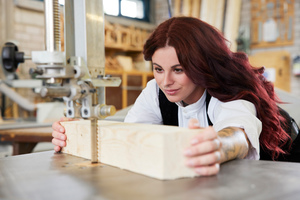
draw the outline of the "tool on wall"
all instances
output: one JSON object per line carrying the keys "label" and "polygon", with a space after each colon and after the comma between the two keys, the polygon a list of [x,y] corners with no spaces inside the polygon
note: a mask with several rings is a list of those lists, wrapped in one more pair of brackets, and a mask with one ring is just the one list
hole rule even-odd
{"label": "tool on wall", "polygon": [[[46,47],[45,51],[33,51],[31,55],[32,61],[36,64],[36,68],[30,70],[30,73],[38,79],[43,80],[43,87],[36,90],[42,97],[63,98],[66,104],[66,110],[65,115],[69,118],[82,118],[91,120],[91,127],[94,133],[91,146],[92,150],[92,162],[97,162],[96,146],[97,119],[102,119],[115,113],[115,107],[106,105],[105,102],[105,87],[110,86],[119,86],[121,82],[120,78],[116,78],[105,75],[104,25],[104,16],[102,0],[71,0],[65,1],[64,11],[65,17],[65,25],[64,29],[65,33],[65,52],[60,51],[60,9],[58,0],[45,0],[45,34]],[[24,62],[24,54],[18,50],[15,45],[8,43],[3,49],[2,53],[4,68],[7,70],[13,71],[17,69],[19,63]]]}
{"label": "tool on wall", "polygon": [[255,48],[272,47],[278,46],[293,45],[294,10],[295,0],[251,0],[251,25],[252,23],[251,32],[251,48]]}
{"label": "tool on wall", "polygon": [[267,2],[267,11],[268,19],[264,22],[263,27],[263,40],[266,42],[272,42],[276,41],[277,37],[278,37],[278,33],[277,24],[273,17],[274,17],[274,4],[273,2],[269,2],[268,4]]}

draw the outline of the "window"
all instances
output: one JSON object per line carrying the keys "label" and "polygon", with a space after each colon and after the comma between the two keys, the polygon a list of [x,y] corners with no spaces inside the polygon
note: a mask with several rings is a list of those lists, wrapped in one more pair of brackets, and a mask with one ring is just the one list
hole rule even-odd
{"label": "window", "polygon": [[148,12],[149,14],[149,4],[150,0],[104,0],[104,10],[105,14],[115,16],[119,16],[136,19],[145,21],[149,21]]}
{"label": "window", "polygon": [[104,10],[105,14],[116,16],[120,15],[119,14],[119,0],[104,0]]}

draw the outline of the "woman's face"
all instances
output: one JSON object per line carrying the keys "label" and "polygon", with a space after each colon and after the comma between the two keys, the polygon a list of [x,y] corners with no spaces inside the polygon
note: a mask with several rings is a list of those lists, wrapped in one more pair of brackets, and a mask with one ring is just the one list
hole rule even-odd
{"label": "woman's face", "polygon": [[189,79],[185,73],[183,68],[180,64],[174,47],[168,46],[163,48],[156,50],[152,57],[153,68],[154,72],[154,77],[157,83],[168,99],[169,101],[174,102],[178,102],[183,101],[188,104],[194,103],[198,101],[204,92],[204,88],[197,86]]}

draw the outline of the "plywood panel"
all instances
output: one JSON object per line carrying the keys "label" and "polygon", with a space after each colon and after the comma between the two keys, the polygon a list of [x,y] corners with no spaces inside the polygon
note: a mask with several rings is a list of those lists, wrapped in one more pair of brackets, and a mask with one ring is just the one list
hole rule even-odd
{"label": "plywood panel", "polygon": [[225,0],[202,0],[201,2],[201,6],[200,19],[214,26],[221,31],[222,31],[223,27],[224,12]]}
{"label": "plywood panel", "polygon": [[267,75],[270,79],[274,81],[274,86],[277,88],[290,92],[291,88],[290,67],[290,56],[289,52],[283,51],[274,51],[270,52],[265,52],[257,53],[251,56],[249,56],[249,60],[252,65],[256,67],[260,67],[262,66],[266,67]]}
{"label": "plywood panel", "polygon": [[201,4],[201,0],[192,0],[191,16],[197,18],[201,17],[200,16],[200,10]]}
{"label": "plywood panel", "polygon": [[231,43],[230,49],[235,52],[237,49],[237,45],[236,40],[238,36],[238,33],[240,18],[241,4],[241,0],[227,0],[226,12],[225,19],[224,30],[224,34],[225,38],[229,40]]}

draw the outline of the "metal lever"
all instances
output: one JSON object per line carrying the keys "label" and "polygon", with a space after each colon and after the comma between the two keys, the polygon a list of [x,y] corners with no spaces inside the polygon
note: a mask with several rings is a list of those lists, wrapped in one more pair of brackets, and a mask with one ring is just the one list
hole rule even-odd
{"label": "metal lever", "polygon": [[9,72],[15,72],[18,67],[19,63],[24,63],[24,52],[20,52],[19,53],[18,48],[14,43],[8,42],[6,42],[2,50],[2,60],[4,69]]}

